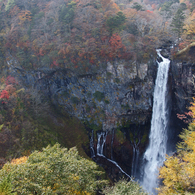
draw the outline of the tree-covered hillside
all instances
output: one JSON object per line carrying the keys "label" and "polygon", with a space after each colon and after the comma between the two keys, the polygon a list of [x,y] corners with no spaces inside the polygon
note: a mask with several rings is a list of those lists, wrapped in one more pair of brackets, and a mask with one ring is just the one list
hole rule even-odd
{"label": "tree-covered hillside", "polygon": [[[195,0],[189,0],[84,0],[0,0],[0,166],[3,167],[0,172],[0,191],[7,185],[8,193],[29,194],[37,194],[41,193],[56,194],[57,189],[60,195],[64,193],[63,189],[74,194],[93,194],[104,189],[98,186],[90,186],[102,181],[98,174],[95,164],[80,157],[86,157],[90,155],[89,139],[93,134],[86,128],[93,129],[96,134],[95,138],[97,143],[97,131],[103,129],[103,125],[107,128],[115,128],[116,132],[110,140],[117,145],[115,152],[123,161],[125,152],[121,154],[118,148],[128,148],[128,155],[132,155],[132,147],[140,147],[140,155],[148,143],[148,126],[141,133],[137,133],[137,127],[141,128],[151,111],[152,103],[151,96],[153,88],[156,67],[148,62],[156,59],[156,48],[169,48],[170,52],[169,58],[181,58],[194,63],[195,41]],[[119,189],[124,189],[124,194],[134,188],[137,194],[144,193],[136,183],[128,183],[122,180],[114,187],[108,187],[103,190],[105,194],[117,194]],[[11,160],[22,156],[26,160],[17,166]],[[64,170],[64,156],[69,155],[71,160],[65,165],[72,169]],[[56,142],[67,148],[77,146],[79,155],[76,149],[60,149]],[[134,129],[130,132],[129,127],[134,119]],[[52,145],[41,152],[33,152],[47,146]],[[44,157],[46,152],[56,149],[56,153],[51,153]],[[40,169],[46,166],[50,166],[45,172]],[[41,187],[36,184],[44,178]],[[79,162],[84,162],[87,167],[82,167]],[[131,165],[126,157],[128,170]],[[51,169],[59,164],[59,170]],[[80,170],[89,173],[83,176]],[[115,65],[119,62],[125,62],[117,67]],[[32,179],[31,167],[35,171]],[[47,160],[50,158],[57,161],[53,162]],[[69,174],[57,177],[57,174]],[[56,174],[50,177],[51,171]],[[35,156],[40,162],[33,160]],[[10,175],[6,176],[6,171],[9,171]],[[183,158],[176,157],[175,161]],[[64,83],[61,91],[62,79]],[[8,161],[12,162],[3,166]],[[123,132],[119,127],[123,126]],[[114,135],[118,140],[114,141]],[[191,142],[189,137],[187,144]],[[18,183],[18,177],[22,182]],[[21,171],[23,175],[18,175]],[[25,193],[20,192],[25,189]],[[124,117],[128,117],[129,121]]]}
{"label": "tree-covered hillside", "polygon": [[[154,49],[162,45],[166,41],[175,41],[175,35],[180,37],[183,32],[183,24],[188,31],[185,31],[183,40],[188,41],[193,38],[193,12],[194,6],[193,1],[173,1],[159,2],[146,0],[142,2],[136,1],[98,0],[94,1],[90,0],[77,0],[73,1],[67,0],[63,1],[59,0],[55,1],[38,1],[2,0],[0,3],[1,10],[0,14],[1,18],[0,25],[1,49],[1,57],[2,61],[9,57],[9,53],[16,57],[22,68],[27,69],[35,69],[43,67],[55,68],[58,67],[67,68],[84,72],[96,72],[99,66],[103,66],[108,61],[119,59],[145,61],[149,59],[150,55],[154,53]],[[179,14],[180,11],[185,17],[185,21]],[[176,24],[179,20],[180,25]],[[181,19],[183,23],[180,23]]]}

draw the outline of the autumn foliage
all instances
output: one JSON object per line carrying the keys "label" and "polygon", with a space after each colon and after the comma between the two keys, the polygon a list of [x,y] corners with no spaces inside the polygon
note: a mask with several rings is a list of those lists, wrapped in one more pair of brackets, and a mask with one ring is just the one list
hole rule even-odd
{"label": "autumn foliage", "polygon": [[[124,5],[120,1],[102,0],[98,1],[84,0],[80,0],[72,1],[68,0],[60,1],[61,0],[54,1],[46,0],[40,1],[36,0],[25,3],[19,0],[18,1],[0,2],[1,10],[2,26],[6,26],[6,30],[2,30],[2,34],[5,38],[2,49],[9,50],[23,69],[33,70],[40,67],[57,68],[68,68],[72,70],[76,69],[81,73],[97,71],[97,68],[105,67],[104,63],[108,61],[112,61],[117,59],[147,61],[150,55],[161,42],[162,37],[171,36],[167,27],[169,23],[166,22],[166,28],[162,25],[163,19],[161,14],[159,14],[158,5],[156,2],[145,1],[138,4],[143,8],[138,10],[133,1],[126,1]],[[5,9],[3,3],[7,4]]]}
{"label": "autumn foliage", "polygon": [[3,90],[0,95],[0,98],[3,99],[9,99],[9,95],[7,91],[5,90]]}
{"label": "autumn foliage", "polygon": [[[168,157],[167,155],[167,160],[165,161],[164,166],[160,168],[160,175],[159,177],[163,179],[163,186],[160,186],[159,191],[159,195],[180,194],[194,194],[195,192],[195,137],[195,122],[194,124],[195,116],[195,103],[193,102],[191,107],[189,108],[190,112],[186,114],[191,116],[191,121],[188,127],[188,129],[184,129],[180,136],[182,140],[178,145],[177,148],[177,155],[175,155]],[[185,121],[186,121],[186,115],[181,116],[180,114],[179,117]]]}

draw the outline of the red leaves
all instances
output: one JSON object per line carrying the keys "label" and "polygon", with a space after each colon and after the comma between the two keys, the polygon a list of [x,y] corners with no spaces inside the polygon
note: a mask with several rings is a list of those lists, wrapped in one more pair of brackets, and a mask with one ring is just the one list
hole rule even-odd
{"label": "red leaves", "polygon": [[16,81],[14,77],[12,77],[9,75],[6,79],[5,81],[6,85],[14,84],[18,84],[18,82]]}
{"label": "red leaves", "polygon": [[121,40],[121,37],[116,33],[114,34],[113,34],[109,41],[110,45],[111,48],[109,52],[108,57],[112,59],[116,57],[120,57],[118,58],[122,57],[122,56],[124,53],[126,49]]}
{"label": "red leaves", "polygon": [[122,44],[121,37],[116,33],[111,36],[113,37],[111,37],[109,42],[112,48],[115,49],[115,48],[118,49],[122,48],[125,46]]}
{"label": "red leaves", "polygon": [[149,13],[153,13],[153,11],[147,10],[145,10]]}
{"label": "red leaves", "polygon": [[53,61],[53,65],[58,67],[60,65],[55,61]]}
{"label": "red leaves", "polygon": [[193,112],[189,111],[190,112],[186,112],[183,114],[177,114],[177,117],[185,123],[189,123],[192,122],[193,114]]}
{"label": "red leaves", "polygon": [[51,68],[56,67],[60,66],[59,65],[57,62],[57,61],[54,60],[52,64],[51,63]]}
{"label": "red leaves", "polygon": [[5,90],[3,90],[0,95],[0,98],[3,99],[9,99],[9,93]]}
{"label": "red leaves", "polygon": [[[15,91],[17,90],[13,87],[13,84],[18,84],[18,83],[15,79],[15,78],[9,75],[5,80],[5,82],[6,86],[4,90],[1,91],[0,95],[0,99],[7,99],[7,101],[10,97],[10,95],[16,95]],[[3,101],[0,103],[5,104],[8,102]],[[1,82],[4,82],[4,80],[2,77]]]}

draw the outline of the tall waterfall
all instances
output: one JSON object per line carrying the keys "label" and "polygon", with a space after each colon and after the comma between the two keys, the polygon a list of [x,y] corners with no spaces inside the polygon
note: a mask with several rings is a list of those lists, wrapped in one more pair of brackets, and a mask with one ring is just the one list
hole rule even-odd
{"label": "tall waterfall", "polygon": [[166,149],[167,143],[167,136],[168,114],[168,110],[167,89],[168,73],[169,69],[170,61],[162,56],[159,49],[157,52],[158,56],[162,58],[162,62],[158,63],[158,69],[155,87],[154,91],[153,110],[151,124],[151,129],[149,139],[150,142],[148,147],[144,155],[144,159],[146,162],[144,169],[143,176],[143,180],[142,184],[143,188],[147,190],[150,193],[156,194],[156,190],[154,189],[159,185],[157,184],[158,180],[158,168],[163,165],[163,163],[165,160],[165,154],[167,153]]}

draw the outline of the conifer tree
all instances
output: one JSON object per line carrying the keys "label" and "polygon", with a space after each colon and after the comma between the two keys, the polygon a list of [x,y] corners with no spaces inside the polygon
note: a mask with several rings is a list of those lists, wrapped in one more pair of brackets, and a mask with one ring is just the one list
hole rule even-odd
{"label": "conifer tree", "polygon": [[174,17],[173,18],[171,25],[172,29],[176,34],[179,41],[179,37],[180,38],[182,33],[184,29],[183,30],[185,16],[182,10],[183,9],[178,9]]}

